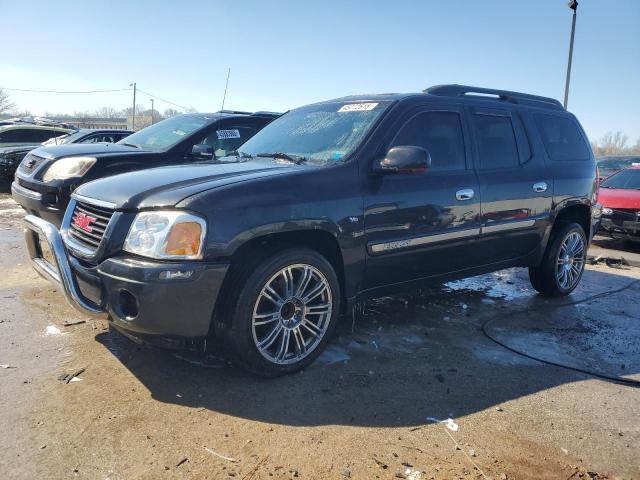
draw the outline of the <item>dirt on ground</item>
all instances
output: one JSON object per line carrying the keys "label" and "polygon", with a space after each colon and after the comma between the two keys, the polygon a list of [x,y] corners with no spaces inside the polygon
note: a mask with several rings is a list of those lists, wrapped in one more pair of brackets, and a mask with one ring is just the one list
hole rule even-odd
{"label": "dirt on ground", "polygon": [[579,288],[569,298],[548,300],[535,294],[524,270],[510,270],[456,282],[409,295],[370,301],[342,320],[336,336],[323,356],[301,373],[268,380],[250,376],[222,357],[175,353],[137,345],[110,330],[106,321],[87,318],[66,304],[61,291],[37,276],[28,263],[22,239],[21,210],[5,195],[0,197],[0,429],[3,439],[0,454],[0,479],[93,479],[403,479],[640,479],[640,389],[533,359],[538,359],[604,375],[640,380],[640,269],[612,264],[589,265]]}

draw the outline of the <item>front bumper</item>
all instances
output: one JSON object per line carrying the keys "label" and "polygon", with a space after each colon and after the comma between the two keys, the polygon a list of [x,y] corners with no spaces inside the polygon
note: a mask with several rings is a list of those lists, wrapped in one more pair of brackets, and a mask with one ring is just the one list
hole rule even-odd
{"label": "front bumper", "polygon": [[603,216],[600,226],[600,229],[605,231],[613,237],[634,240],[640,240],[640,221],[633,221]]}
{"label": "front bumper", "polygon": [[[158,262],[125,256],[109,258],[95,266],[87,264],[69,254],[64,244],[62,236],[54,225],[32,215],[27,215],[25,219],[25,238],[34,269],[45,278],[61,286],[68,302],[82,313],[98,317],[107,317],[119,330],[148,340],[152,337],[187,339],[203,338],[208,335],[218,294],[228,268],[227,263],[183,262]],[[180,278],[165,279],[165,272],[183,272]]]}
{"label": "front bumper", "polygon": [[59,228],[65,213],[65,209],[51,203],[50,196],[54,194],[42,193],[19,184],[16,179],[11,186],[11,191],[13,199],[27,211],[33,213],[58,227]]}

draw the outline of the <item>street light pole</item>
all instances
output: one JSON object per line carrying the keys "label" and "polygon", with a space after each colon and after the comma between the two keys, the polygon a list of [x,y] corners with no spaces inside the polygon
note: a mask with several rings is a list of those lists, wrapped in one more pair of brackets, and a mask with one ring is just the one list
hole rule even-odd
{"label": "street light pole", "polygon": [[133,87],[133,99],[132,118],[132,130],[135,130],[135,119],[136,101],[136,84],[135,82],[129,85]]}
{"label": "street light pole", "polygon": [[151,105],[151,123],[153,126],[154,122],[154,99],[152,98],[150,99]]}
{"label": "street light pole", "polygon": [[569,54],[568,61],[566,79],[565,87],[564,104],[564,108],[567,109],[571,71],[572,63],[573,50],[574,40],[578,2],[577,0],[571,0],[568,4],[569,8],[573,10],[572,26],[571,33]]}

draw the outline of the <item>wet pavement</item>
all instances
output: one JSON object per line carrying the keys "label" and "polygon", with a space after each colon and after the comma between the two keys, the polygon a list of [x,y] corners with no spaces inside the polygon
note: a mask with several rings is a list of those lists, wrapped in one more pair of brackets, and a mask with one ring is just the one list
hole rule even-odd
{"label": "wet pavement", "polygon": [[22,213],[5,195],[0,197],[0,426],[4,439],[0,457],[0,478],[97,478],[101,479],[160,478],[326,478],[497,479],[640,478],[640,389],[546,363],[561,364],[607,377],[640,379],[640,269],[601,264],[589,266],[580,287],[569,298],[549,300],[534,294],[524,270],[509,270],[446,284],[440,288],[371,301],[341,321],[336,337],[318,361],[301,373],[270,380],[252,377],[214,354],[204,358],[141,347],[108,330],[106,322],[89,320],[66,305],[60,292],[32,272],[24,252],[20,222]]}

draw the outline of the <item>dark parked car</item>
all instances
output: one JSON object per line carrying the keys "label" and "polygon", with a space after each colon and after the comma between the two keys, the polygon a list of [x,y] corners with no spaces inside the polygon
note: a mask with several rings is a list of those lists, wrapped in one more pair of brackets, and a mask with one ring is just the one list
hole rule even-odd
{"label": "dark parked car", "polygon": [[114,143],[134,133],[133,131],[114,129],[82,129],[51,138],[40,144],[0,148],[0,181],[12,180],[16,170],[19,164],[30,151],[41,146],[69,144],[70,143]]}
{"label": "dark parked car", "polygon": [[183,164],[205,161],[226,155],[279,115],[266,112],[249,113],[225,111],[211,114],[196,113],[177,116],[152,125],[114,144],[103,143],[51,145],[31,151],[24,159],[17,170],[12,187],[13,198],[28,212],[41,217],[59,226],[71,194],[79,185],[88,181],[116,174],[166,165]]}
{"label": "dark parked car", "polygon": [[0,126],[0,148],[27,145],[37,145],[51,138],[75,131],[67,128],[26,124],[14,124],[8,125]]}
{"label": "dark parked car", "polygon": [[628,167],[635,165],[640,165],[640,156],[613,156],[609,157],[602,157],[597,159],[597,164],[601,181],[609,177],[613,174]]}
{"label": "dark parked car", "polygon": [[307,366],[325,347],[340,313],[349,311],[357,300],[511,267],[528,267],[533,286],[545,295],[568,295],[579,284],[592,231],[597,189],[595,161],[586,136],[575,117],[553,99],[512,92],[451,85],[433,87],[420,94],[391,94],[348,97],[298,108],[273,121],[231,155],[200,164],[158,168],[83,184],[73,195],[61,229],[32,215],[26,217],[28,247],[37,271],[61,284],[70,302],[86,314],[109,315],[112,326],[128,335],[171,347],[214,337],[232,346],[240,365],[260,375],[279,375]]}

